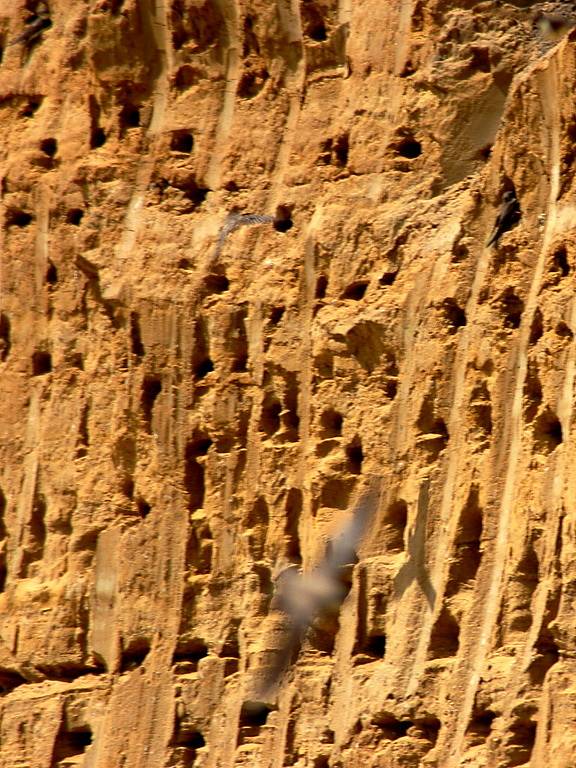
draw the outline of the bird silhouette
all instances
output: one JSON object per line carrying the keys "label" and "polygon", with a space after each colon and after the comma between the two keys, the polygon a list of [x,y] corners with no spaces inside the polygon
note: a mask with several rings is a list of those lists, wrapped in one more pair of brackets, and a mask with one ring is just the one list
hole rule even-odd
{"label": "bird silhouette", "polygon": [[521,213],[520,206],[514,191],[507,190],[502,196],[501,206],[491,235],[485,247],[489,247],[493,244],[496,244],[502,234],[508,230],[520,219]]}
{"label": "bird silhouette", "polygon": [[268,223],[274,223],[276,219],[275,216],[259,214],[242,214],[231,211],[227,216],[220,231],[213,256],[213,260],[218,257],[228,236],[237,229],[243,226],[250,226]]}
{"label": "bird silhouette", "polygon": [[283,613],[283,622],[279,639],[259,683],[254,703],[266,701],[270,699],[288,668],[298,655],[307,630],[319,615],[331,609],[338,609],[347,592],[341,580],[341,568],[354,562],[357,548],[376,509],[380,491],[380,478],[372,478],[368,486],[360,496],[355,506],[350,521],[327,543],[323,559],[309,573],[301,573],[296,565],[289,566],[281,571],[276,580],[276,589],[271,605],[271,609]]}
{"label": "bird silhouette", "polygon": [[540,12],[536,18],[536,24],[540,33],[544,39],[549,42],[557,42],[572,28],[576,25],[576,20],[568,8],[565,13],[550,13]]}
{"label": "bird silhouette", "polygon": [[52,23],[48,6],[44,3],[40,3],[36,11],[25,23],[25,30],[17,37],[9,42],[8,45],[14,45],[20,43],[27,43],[31,42],[40,36],[43,31],[51,27]]}

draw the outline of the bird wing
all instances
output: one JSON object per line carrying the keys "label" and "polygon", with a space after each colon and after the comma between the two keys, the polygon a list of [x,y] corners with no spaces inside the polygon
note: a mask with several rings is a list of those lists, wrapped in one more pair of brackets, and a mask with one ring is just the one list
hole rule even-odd
{"label": "bird wing", "polygon": [[8,45],[14,45],[23,42],[30,41],[39,35],[43,30],[51,27],[53,22],[46,16],[39,16],[27,25],[25,30],[17,37],[8,43]]}
{"label": "bird wing", "polygon": [[237,226],[249,225],[253,225],[273,222],[276,218],[274,216],[261,214],[241,214]]}
{"label": "bird wing", "polygon": [[365,490],[361,493],[355,506],[350,520],[329,542],[326,550],[326,554],[323,562],[330,572],[335,573],[343,566],[353,562],[357,547],[361,540],[376,509],[381,488],[381,478],[373,477]]}
{"label": "bird wing", "polygon": [[376,509],[381,487],[381,478],[372,478],[368,486],[360,496],[355,506],[352,518],[329,542],[324,559],[311,573],[301,574],[289,569],[285,572],[278,585],[278,592],[274,601],[277,609],[285,615],[286,621],[281,642],[272,655],[272,663],[268,664],[259,686],[259,698],[264,700],[273,695],[276,686],[283,676],[299,651],[308,628],[321,610],[325,608],[337,598],[342,599],[342,588],[337,579],[339,569],[344,565],[351,563],[355,555],[357,547]]}
{"label": "bird wing", "polygon": [[260,214],[249,214],[229,213],[226,218],[219,234],[214,254],[214,258],[218,256],[228,235],[241,226],[261,224],[275,222],[275,216]]}
{"label": "bird wing", "polygon": [[495,225],[490,238],[486,245],[487,248],[501,236],[509,225],[513,223],[515,217],[519,210],[519,205],[517,200],[515,197],[510,200],[508,200],[502,204],[496,219]]}

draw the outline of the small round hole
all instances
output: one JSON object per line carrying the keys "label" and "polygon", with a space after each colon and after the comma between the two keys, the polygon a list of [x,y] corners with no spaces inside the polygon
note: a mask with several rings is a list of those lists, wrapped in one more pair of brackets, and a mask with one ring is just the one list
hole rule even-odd
{"label": "small round hole", "polygon": [[84,215],[84,210],[77,208],[75,209],[71,209],[67,212],[66,217],[66,223],[68,223],[77,226],[79,225]]}
{"label": "small round hole", "polygon": [[194,145],[194,139],[192,134],[188,131],[174,131],[172,135],[170,146],[171,150],[188,154],[192,152]]}
{"label": "small round hole", "polygon": [[41,141],[40,146],[41,151],[51,158],[55,156],[57,152],[57,141],[53,138],[48,138]]}

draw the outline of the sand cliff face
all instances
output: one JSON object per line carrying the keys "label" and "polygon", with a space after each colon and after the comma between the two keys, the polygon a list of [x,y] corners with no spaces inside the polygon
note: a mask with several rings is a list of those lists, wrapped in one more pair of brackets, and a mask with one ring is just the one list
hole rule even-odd
{"label": "sand cliff face", "polygon": [[[576,35],[564,24],[535,25],[543,12],[563,12],[563,3],[372,0],[278,0],[51,0],[48,11],[30,1],[0,7],[1,306],[0,321],[0,765],[9,767],[344,768],[576,765],[574,390],[576,367],[575,235]],[[275,574],[287,563],[315,566],[329,537],[343,525],[369,477],[381,478],[382,490],[339,609],[317,618],[298,656],[260,708],[247,707],[285,647],[286,620],[271,601]],[[504,190],[517,193],[522,217],[491,250],[486,247]],[[276,221],[238,227],[216,245],[229,212],[273,215]]]}

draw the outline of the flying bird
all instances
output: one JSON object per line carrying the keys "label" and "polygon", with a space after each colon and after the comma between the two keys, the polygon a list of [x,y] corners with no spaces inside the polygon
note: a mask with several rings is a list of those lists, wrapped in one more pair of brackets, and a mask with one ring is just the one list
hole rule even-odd
{"label": "flying bird", "polygon": [[274,216],[257,214],[243,214],[232,212],[228,214],[220,231],[213,257],[215,260],[219,255],[228,236],[237,229],[243,226],[250,226],[268,223],[273,223],[277,220]]}
{"label": "flying bird", "polygon": [[574,27],[576,23],[575,19],[568,14],[554,13],[547,13],[541,12],[536,18],[536,24],[540,32],[544,39],[550,42],[558,42],[570,29]]}
{"label": "flying bird", "polygon": [[25,29],[23,33],[8,43],[8,45],[14,45],[20,43],[29,43],[39,37],[44,30],[51,27],[52,23],[48,6],[44,3],[40,3],[36,11],[25,23]]}
{"label": "flying bird", "polygon": [[307,573],[301,573],[296,565],[291,565],[281,571],[276,581],[276,591],[272,601],[271,608],[282,613],[284,618],[280,642],[274,649],[271,662],[266,669],[253,702],[255,706],[270,699],[282,677],[298,654],[308,628],[321,613],[339,607],[347,592],[341,580],[341,568],[354,563],[357,548],[376,509],[380,490],[380,478],[372,478],[368,486],[358,499],[351,519],[327,544],[323,558],[313,570]]}
{"label": "flying bird", "polygon": [[514,191],[509,190],[504,192],[500,209],[491,235],[485,247],[489,247],[493,244],[496,244],[502,234],[511,228],[519,220],[521,215],[520,206]]}

